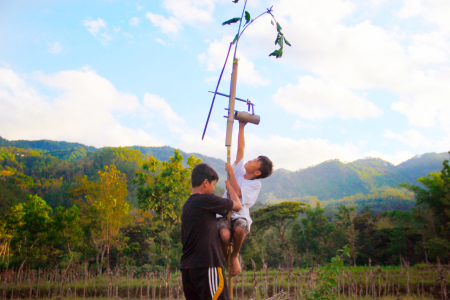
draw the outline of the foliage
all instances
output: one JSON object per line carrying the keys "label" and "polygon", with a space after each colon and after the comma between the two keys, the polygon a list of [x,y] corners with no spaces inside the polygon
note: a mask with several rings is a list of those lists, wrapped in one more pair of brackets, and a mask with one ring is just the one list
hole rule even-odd
{"label": "foliage", "polygon": [[183,167],[182,163],[183,159],[179,151],[175,150],[174,155],[169,162],[162,162],[158,161],[152,157],[143,164],[143,171],[136,171],[136,178],[134,182],[137,183],[137,189],[138,205],[140,209],[153,211],[157,217],[156,218],[153,229],[160,246],[160,254],[163,258],[163,245],[167,245],[170,241],[169,231],[175,226],[180,225],[181,210],[184,202],[190,193],[191,189],[191,176],[192,170],[196,164],[202,161],[192,156],[187,161],[187,167]]}
{"label": "foliage", "polygon": [[[107,224],[98,202],[102,177],[115,167],[122,190],[111,194],[122,197],[133,211],[125,214],[121,225],[110,232],[118,235],[110,239],[110,266],[147,266],[145,270],[163,270],[168,265],[176,269],[181,254],[179,218],[180,209],[185,198],[180,191],[190,191],[189,170],[181,177],[171,175],[188,168],[188,159],[177,158],[178,166],[172,166],[168,153],[174,148],[166,147],[103,148],[90,151],[86,146],[61,154],[70,148],[19,148],[0,138],[0,200],[0,263],[14,269],[53,266],[65,269],[83,263],[99,271],[107,265],[107,237],[101,235],[103,224]],[[288,196],[284,198],[312,204],[307,212],[297,214],[296,220],[281,229],[266,219],[255,223],[241,250],[245,266],[250,268],[250,258],[254,259],[257,266],[272,268],[292,266],[310,266],[326,263],[342,245],[350,245],[350,265],[366,265],[370,258],[373,264],[398,265],[403,259],[412,264],[437,262],[438,257],[446,264],[450,258],[450,242],[448,222],[450,168],[447,161],[442,166],[443,154],[418,156],[396,167],[379,159],[365,159],[346,164],[336,161],[331,161],[297,172],[277,170],[273,176],[264,180],[262,198],[266,187],[270,189],[270,202],[276,205],[281,202],[280,189]],[[163,202],[163,223],[157,206],[138,209],[138,185],[133,182],[137,170],[148,175],[144,186],[154,184],[166,189],[171,185],[179,189]],[[223,161],[200,155],[219,172],[223,171]],[[257,210],[265,208],[264,202],[258,201],[251,213],[254,220],[258,217]],[[413,185],[406,176],[407,172],[424,176]],[[400,179],[405,180],[407,189],[391,186],[398,183]],[[143,165],[150,162],[153,154],[155,167],[144,169]],[[179,185],[169,182],[184,177]],[[155,195],[164,193],[153,187]],[[218,196],[224,194],[217,186]],[[33,223],[32,214],[39,223]],[[53,144],[44,142],[43,147]],[[186,155],[179,150],[179,156]],[[268,212],[264,217],[272,216]]]}
{"label": "foliage", "polygon": [[253,223],[257,231],[262,232],[272,227],[276,228],[279,241],[280,241],[284,249],[287,253],[290,259],[290,266],[292,266],[294,260],[289,243],[286,237],[286,230],[295,219],[299,217],[300,213],[304,213],[305,211],[306,204],[298,202],[289,201],[285,201],[275,205],[269,205],[254,212],[253,215]]}
{"label": "foliage", "polygon": [[17,263],[21,262],[20,267],[21,269],[28,260],[33,263],[39,262],[40,259],[45,259],[51,254],[52,238],[52,220],[49,215],[53,210],[46,204],[44,200],[37,196],[30,196],[29,202],[25,203],[21,203],[11,208],[10,213],[5,217],[6,223],[5,229],[6,233],[12,237],[10,242],[11,252]]}
{"label": "foliage", "polygon": [[300,219],[300,222],[294,225],[291,237],[291,241],[298,253],[302,253],[303,259],[308,265],[314,265],[318,263],[321,263],[329,259],[331,253],[336,249],[333,245],[334,240],[333,235],[336,226],[327,220],[324,215],[324,212],[319,203],[314,211],[310,206],[306,211],[306,217]]}
{"label": "foliage", "polygon": [[338,286],[338,278],[340,274],[344,267],[344,257],[349,257],[350,248],[344,246],[344,249],[340,249],[335,257],[331,258],[331,262],[327,264],[324,268],[319,271],[319,275],[314,287],[304,295],[306,299],[337,299],[336,295],[336,291]]}
{"label": "foliage", "polygon": [[110,258],[110,250],[112,245],[121,245],[122,239],[119,230],[130,221],[129,214],[130,206],[126,200],[127,192],[125,175],[119,171],[114,165],[109,166],[105,166],[103,172],[99,170],[99,182],[89,182],[86,177],[80,178],[80,185],[74,190],[73,195],[83,195],[85,201],[83,204],[83,196],[79,202],[81,207],[84,207],[86,213],[85,217],[91,229],[91,237],[94,244],[102,258],[106,250],[107,264],[107,268],[109,268]]}
{"label": "foliage", "polygon": [[[245,2],[243,13],[242,15],[245,16],[245,23],[241,32],[241,24],[243,20],[243,17],[235,17],[226,21],[221,24],[224,25],[228,25],[239,22],[240,23],[238,32],[231,44],[237,44],[246,29],[256,20],[262,16],[266,14],[270,15],[272,19],[271,23],[274,27],[276,23],[277,36],[275,40],[275,45],[279,45],[279,49],[276,50],[269,54],[269,56],[275,56],[277,59],[282,57],[283,53],[283,48],[284,44],[291,46],[291,44],[287,41],[282,32],[282,28],[281,26],[274,17],[272,7],[268,9],[264,12],[259,15],[254,19],[251,19],[251,16],[249,12],[245,10],[246,3]],[[234,3],[238,3],[238,0],[235,0]]]}

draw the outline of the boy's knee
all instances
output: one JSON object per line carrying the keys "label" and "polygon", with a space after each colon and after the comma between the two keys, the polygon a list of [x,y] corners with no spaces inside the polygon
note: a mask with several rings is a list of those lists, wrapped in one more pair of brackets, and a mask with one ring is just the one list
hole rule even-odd
{"label": "boy's knee", "polygon": [[231,237],[231,233],[229,229],[225,228],[224,228],[220,230],[219,235],[220,239],[224,242],[228,243],[229,242]]}
{"label": "boy's knee", "polygon": [[237,226],[236,226],[234,230],[234,235],[241,236],[241,237],[245,237],[245,231],[243,227]]}

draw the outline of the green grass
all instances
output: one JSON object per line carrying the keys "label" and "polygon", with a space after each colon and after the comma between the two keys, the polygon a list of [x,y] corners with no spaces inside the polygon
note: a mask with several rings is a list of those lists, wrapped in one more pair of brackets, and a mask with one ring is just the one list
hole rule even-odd
{"label": "green grass", "polygon": [[[383,299],[398,299],[397,291],[399,288],[399,295],[405,299],[407,288],[407,270],[398,266],[383,266],[378,269],[374,267],[344,267],[344,282],[347,295],[350,278],[352,278],[352,283],[357,285],[362,292],[361,299],[365,299],[366,282],[371,283],[371,274],[375,275],[374,280],[377,296],[379,287],[383,288],[380,295],[384,295],[386,286],[390,288],[388,296]],[[289,284],[291,295],[295,294],[294,290],[307,289],[307,273],[310,269],[295,269],[288,280],[289,271],[269,270],[268,272],[258,271],[256,275],[257,298],[262,300],[264,295],[272,296],[273,292],[278,293],[281,289],[286,292]],[[117,287],[120,298],[127,299],[130,292],[130,298],[136,299],[140,297],[142,284],[142,296],[146,296],[149,289],[151,298],[154,292],[158,300],[161,285],[161,294],[163,298],[166,290],[166,277],[153,279],[143,278],[136,278],[129,280],[125,277],[121,277],[117,286],[117,278],[113,277],[111,284],[113,290],[111,298],[115,298]],[[434,286],[433,296],[440,298],[440,283],[434,284],[438,275],[437,266],[417,265],[409,268],[409,277],[410,299],[431,298],[431,292]],[[86,299],[93,299],[93,295],[97,295],[97,299],[106,299],[108,293],[109,281],[109,276],[99,276],[88,280],[86,288]],[[242,274],[234,279],[233,290],[238,292],[239,299],[249,299],[253,296],[254,278],[253,270],[245,271],[245,280],[242,284]],[[33,299],[39,289],[39,298],[48,297],[50,288],[50,293],[52,300],[61,295],[61,285],[57,283],[49,283],[41,280],[39,287],[34,281],[33,286]],[[83,299],[85,285],[84,278],[80,278],[76,281],[71,281],[68,285],[64,282],[63,289],[63,296],[73,295],[76,287],[78,299]],[[8,284],[6,299],[11,299],[11,292],[15,298],[26,299],[29,295],[30,287],[29,283],[25,282],[20,286]],[[167,283],[172,292],[172,299],[176,298],[176,289],[181,288],[179,281],[180,272],[176,272],[171,274]],[[444,274],[447,284],[447,290],[450,290],[450,273],[449,266],[445,266]],[[4,285],[0,281],[0,296],[2,296]],[[339,294],[342,295],[342,273],[341,276],[341,289]],[[76,299],[74,297],[62,298],[63,299]],[[316,273],[321,268],[313,269]],[[417,295],[417,288],[422,296]],[[67,292],[69,287],[72,294]],[[296,283],[300,278],[300,284]],[[244,297],[241,296],[244,289]],[[392,291],[395,285],[395,292]],[[385,283],[388,278],[388,284]],[[276,282],[276,288],[273,287]]]}

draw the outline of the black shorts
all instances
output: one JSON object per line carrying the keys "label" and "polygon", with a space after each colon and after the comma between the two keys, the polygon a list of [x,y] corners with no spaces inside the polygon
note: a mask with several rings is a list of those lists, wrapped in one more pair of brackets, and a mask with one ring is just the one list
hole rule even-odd
{"label": "black shorts", "polygon": [[223,300],[228,300],[229,298],[227,283],[225,272],[222,267],[210,267],[208,268],[184,269],[181,270],[184,295],[187,300],[214,300],[218,299]]}

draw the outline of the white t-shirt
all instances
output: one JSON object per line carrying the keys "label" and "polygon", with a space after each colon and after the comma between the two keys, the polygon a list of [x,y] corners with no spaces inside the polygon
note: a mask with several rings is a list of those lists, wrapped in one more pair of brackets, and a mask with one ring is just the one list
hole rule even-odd
{"label": "white t-shirt", "polygon": [[[250,216],[249,210],[255,203],[257,199],[261,186],[261,182],[258,180],[248,180],[244,178],[246,171],[244,167],[243,159],[241,159],[237,165],[233,165],[237,182],[241,190],[241,195],[240,200],[242,208],[239,212],[232,211],[231,217],[232,219],[245,218],[247,221],[250,229],[251,224],[252,220]],[[227,199],[227,192],[226,190],[223,197]],[[223,216],[217,215],[218,218]]]}

